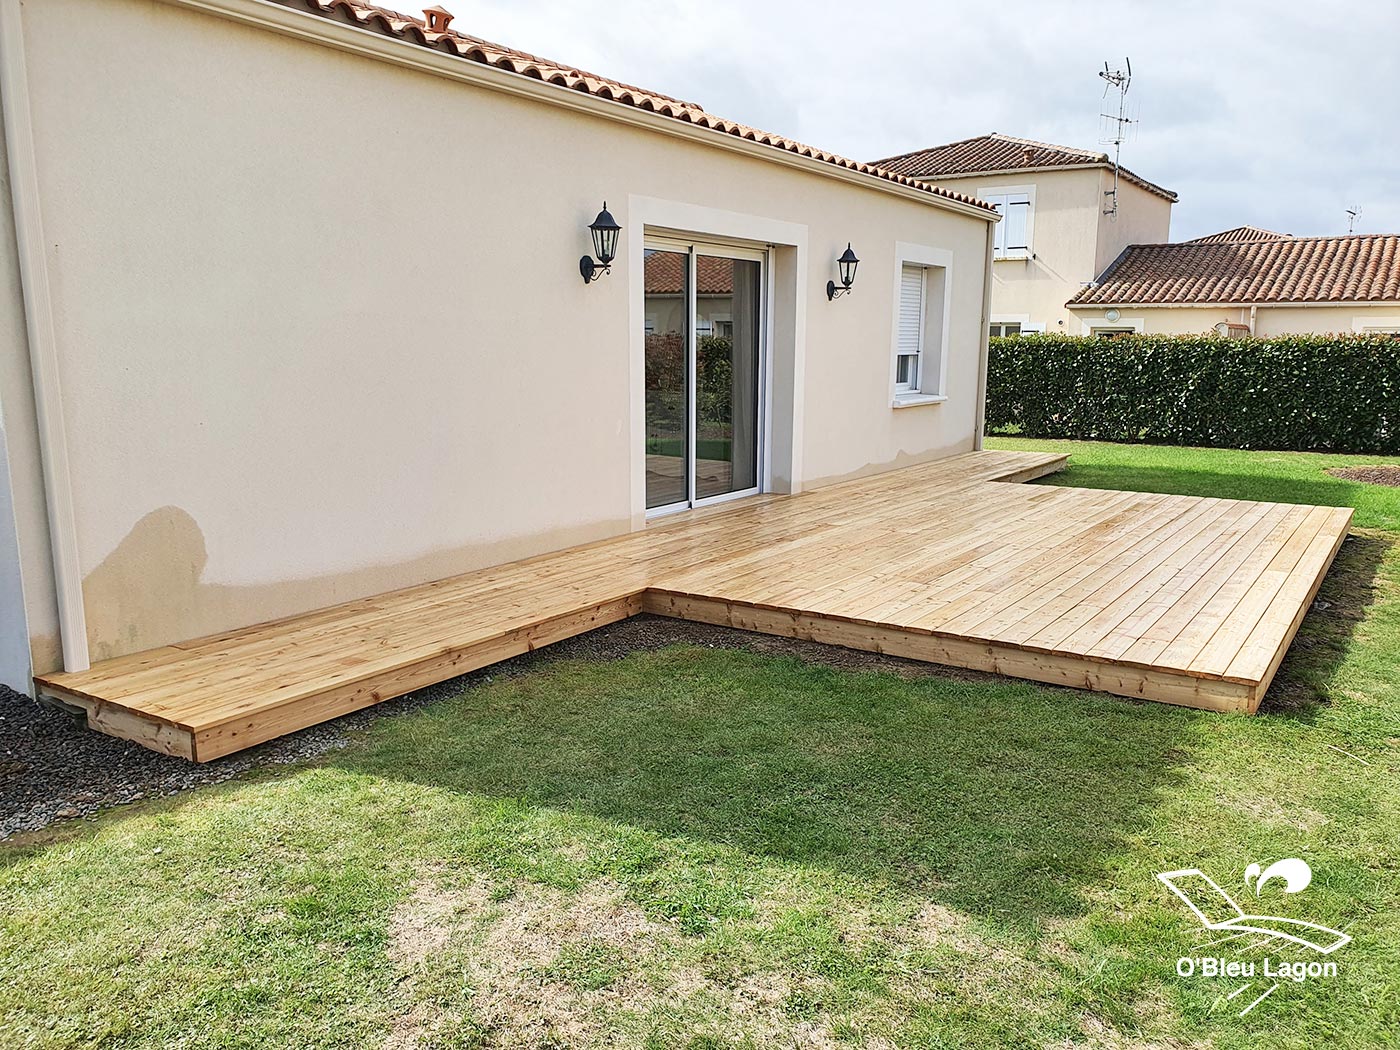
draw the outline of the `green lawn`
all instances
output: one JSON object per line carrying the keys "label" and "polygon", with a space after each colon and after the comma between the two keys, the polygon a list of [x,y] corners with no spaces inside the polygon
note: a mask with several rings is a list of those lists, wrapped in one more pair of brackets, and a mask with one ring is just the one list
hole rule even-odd
{"label": "green lawn", "polygon": [[[1348,541],[1260,717],[1212,715],[975,675],[851,672],[771,654],[685,646],[604,662],[564,661],[489,682],[415,715],[383,720],[350,747],[315,762],[132,807],[0,850],[0,1043],[7,1046],[464,1047],[468,1046],[1353,1047],[1392,1045],[1400,1019],[1400,489],[1368,494],[1320,474],[1321,458],[1073,445],[1076,466],[1054,482],[1353,502],[1366,532]],[[1191,928],[1153,873],[1199,865],[1245,904],[1244,866],[1294,855],[1309,860],[1316,881],[1295,897],[1266,888],[1256,907],[1345,929],[1355,940],[1336,953],[1338,977],[1285,985],[1244,1018],[1221,998],[1241,981],[1177,978],[1174,961],[1193,947]]]}
{"label": "green lawn", "polygon": [[1287,452],[1267,452],[994,437],[987,439],[987,448],[1071,452],[1071,469],[1050,479],[1052,483],[1101,488],[1114,488],[1167,493],[1200,494],[1230,498],[1356,507],[1355,527],[1400,531],[1400,489],[1355,483],[1326,475],[1328,468],[1380,464],[1400,465],[1400,457]]}

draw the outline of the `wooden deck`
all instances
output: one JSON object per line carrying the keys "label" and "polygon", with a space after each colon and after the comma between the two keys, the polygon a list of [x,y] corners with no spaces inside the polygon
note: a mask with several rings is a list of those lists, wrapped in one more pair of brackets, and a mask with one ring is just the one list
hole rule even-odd
{"label": "wooden deck", "polygon": [[1351,510],[1190,497],[1013,484],[1063,468],[1065,456],[980,451],[793,496],[765,496],[677,516],[633,534],[230,632],[106,661],[83,673],[55,673],[37,679],[41,693],[85,708],[92,728],[202,762],[644,611],[1211,710],[1254,712],[1347,531]]}

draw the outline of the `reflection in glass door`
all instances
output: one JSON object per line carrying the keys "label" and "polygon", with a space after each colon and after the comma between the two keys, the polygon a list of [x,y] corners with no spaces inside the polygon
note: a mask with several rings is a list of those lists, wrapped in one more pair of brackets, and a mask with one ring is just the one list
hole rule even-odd
{"label": "reflection in glass door", "polygon": [[689,443],[690,429],[689,372],[690,254],[686,252],[651,250],[645,252],[645,284],[646,505],[649,509],[687,503],[689,499]]}
{"label": "reflection in glass door", "polygon": [[647,247],[645,261],[646,487],[647,509],[676,509],[758,490],[760,478],[761,389],[763,332],[763,255],[745,250],[658,244]]}
{"label": "reflection in glass door", "polygon": [[757,486],[760,289],[761,262],[702,254],[697,256],[696,330],[695,495],[696,500],[752,489]]}

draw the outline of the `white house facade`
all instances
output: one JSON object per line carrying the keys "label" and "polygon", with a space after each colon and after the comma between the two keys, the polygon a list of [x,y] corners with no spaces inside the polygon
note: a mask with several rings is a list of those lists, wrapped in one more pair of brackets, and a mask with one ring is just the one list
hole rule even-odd
{"label": "white house facade", "polygon": [[[764,491],[790,492],[974,449],[980,441],[995,210],[975,199],[721,120],[701,108],[458,34],[441,8],[407,20],[343,0],[0,0],[7,190],[0,244],[7,336],[0,348],[0,615],[0,681],[24,691],[31,678],[646,527],[653,517]],[[600,258],[590,228],[605,207],[620,229],[612,258]],[[859,261],[848,290],[838,260],[849,246]],[[648,290],[648,258],[674,279]]]}

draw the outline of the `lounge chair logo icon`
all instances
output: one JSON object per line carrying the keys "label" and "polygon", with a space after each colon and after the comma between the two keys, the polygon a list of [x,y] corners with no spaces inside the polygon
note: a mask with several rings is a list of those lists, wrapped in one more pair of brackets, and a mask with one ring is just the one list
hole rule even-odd
{"label": "lounge chair logo icon", "polygon": [[[1289,948],[1328,957],[1353,939],[1350,935],[1315,922],[1246,911],[1221,886],[1197,867],[1160,873],[1156,877],[1182,901],[1199,922],[1202,936],[1212,938],[1196,945],[1198,949],[1227,944],[1242,954],[1261,948]],[[1250,863],[1245,872],[1245,882],[1261,898],[1266,884],[1278,881],[1286,894],[1300,893],[1313,881],[1310,865],[1298,858],[1288,858],[1264,867]],[[1188,976],[1195,974],[1256,977],[1261,971],[1256,961],[1226,963],[1219,958],[1179,958],[1177,975]],[[1337,964],[1316,962],[1278,962],[1267,957],[1262,962],[1262,977],[1299,981],[1311,976],[1335,976]],[[1280,986],[1278,979],[1239,1012],[1244,1016]],[[1251,979],[1217,1002],[1234,1000],[1256,983]]]}

